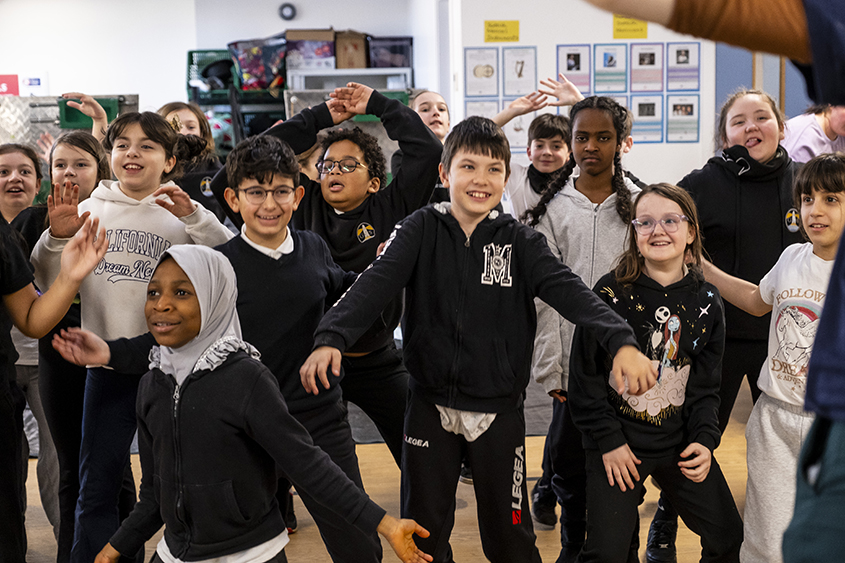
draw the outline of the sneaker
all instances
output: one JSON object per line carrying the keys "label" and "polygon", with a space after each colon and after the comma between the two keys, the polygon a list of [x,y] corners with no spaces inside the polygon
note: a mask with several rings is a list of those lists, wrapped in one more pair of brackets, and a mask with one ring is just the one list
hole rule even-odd
{"label": "sneaker", "polygon": [[460,471],[459,482],[465,484],[469,485],[473,485],[473,481],[472,472],[471,468],[467,465],[463,464]]}
{"label": "sneaker", "polygon": [[677,521],[661,520],[653,520],[649,530],[646,549],[646,563],[677,563],[676,550],[675,544],[677,535],[678,526]]}
{"label": "sneaker", "polygon": [[295,533],[297,529],[297,520],[294,511],[294,506],[293,495],[291,491],[288,491],[288,500],[285,509],[285,513],[283,519],[285,523],[288,533],[291,534]]}
{"label": "sneaker", "polygon": [[549,530],[554,529],[557,523],[556,505],[557,501],[556,497],[552,494],[551,502],[546,498],[542,497],[539,493],[536,484],[532,490],[532,501],[531,512],[538,529],[545,529]]}

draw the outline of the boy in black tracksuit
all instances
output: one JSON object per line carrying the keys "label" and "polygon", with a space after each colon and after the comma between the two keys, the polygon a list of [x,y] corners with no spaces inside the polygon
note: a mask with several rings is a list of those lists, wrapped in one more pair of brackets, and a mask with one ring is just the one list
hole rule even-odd
{"label": "boy in black tracksuit", "polygon": [[494,209],[500,200],[509,171],[510,152],[505,134],[491,120],[473,117],[458,125],[447,139],[440,168],[444,186],[449,187],[452,203],[422,208],[397,226],[382,254],[320,322],[314,341],[318,347],[300,371],[306,384],[316,388],[315,374],[323,374],[330,364],[337,375],[341,352],[355,342],[387,300],[406,288],[405,362],[412,376],[410,401],[406,416],[402,474],[402,514],[413,514],[432,534],[418,543],[437,561],[452,561],[448,540],[454,519],[454,495],[463,454],[472,464],[482,542],[488,560],[501,562],[540,561],[530,520],[525,475],[523,396],[528,381],[536,320],[533,298],[538,295],[571,320],[593,326],[628,377],[635,392],[654,374],[645,357],[637,351],[632,330],[551,254],[542,235]]}
{"label": "boy in black tracksuit", "polygon": [[[361,272],[376,258],[378,246],[385,241],[396,223],[428,202],[436,179],[442,145],[414,111],[396,100],[391,100],[365,86],[350,84],[349,88],[339,88],[329,102],[305,110],[265,133],[287,142],[297,154],[312,147],[320,130],[336,125],[357,113],[379,116],[390,138],[397,139],[404,154],[402,168],[386,186],[384,156],[375,139],[359,130],[332,132],[323,143],[324,157],[333,168],[322,173],[319,182],[300,176],[306,193],[290,222],[294,228],[316,232],[326,241],[335,262],[346,271]],[[388,302],[369,328],[346,352],[344,359],[345,378],[342,384],[343,398],[356,404],[373,420],[398,464],[402,448],[402,429],[407,393],[407,372],[393,343],[393,333],[399,322],[402,310],[401,294]],[[225,174],[218,174],[211,187],[220,198],[226,186]],[[337,162],[351,156],[357,163],[353,170],[344,173]],[[347,105],[340,107],[335,103],[342,99]]]}

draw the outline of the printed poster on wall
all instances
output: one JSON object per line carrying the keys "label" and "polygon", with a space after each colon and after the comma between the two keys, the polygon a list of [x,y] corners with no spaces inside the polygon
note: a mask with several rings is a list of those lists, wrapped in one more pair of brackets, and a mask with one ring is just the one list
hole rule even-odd
{"label": "printed poster on wall", "polygon": [[699,95],[668,95],[667,100],[667,142],[699,142]]}
{"label": "printed poster on wall", "polygon": [[537,72],[537,52],[536,47],[502,47],[502,53],[503,95],[507,97],[520,97],[534,92],[537,88],[538,83]]}
{"label": "printed poster on wall", "polygon": [[631,135],[635,143],[659,143],[663,141],[663,97],[661,93],[654,95],[632,95],[630,108],[633,112],[634,116],[634,121]]}
{"label": "printed poster on wall", "polygon": [[[523,149],[528,147],[528,129],[531,123],[536,116],[536,112],[530,112],[530,113],[518,116],[513,119],[506,124],[503,129],[507,136],[510,144],[512,152],[516,149]],[[503,101],[503,108],[506,108],[513,100],[507,99]]]}
{"label": "printed poster on wall", "polygon": [[596,44],[595,49],[594,64],[594,93],[599,94],[627,91],[627,44]]}
{"label": "printed poster on wall", "polygon": [[498,48],[465,48],[465,97],[499,96],[498,83]]}
{"label": "printed poster on wall", "polygon": [[700,89],[700,42],[684,42],[682,43],[667,43],[667,91],[696,91]]}
{"label": "printed poster on wall", "polygon": [[631,44],[631,79],[630,92],[663,92],[663,44],[656,43],[654,44]]}
{"label": "printed poster on wall", "polygon": [[573,83],[584,96],[590,96],[592,91],[591,82],[591,72],[592,68],[590,63],[591,47],[586,45],[557,45],[557,70],[558,74],[563,74],[569,81]]}
{"label": "printed poster on wall", "polygon": [[465,117],[476,116],[480,116],[490,118],[492,119],[495,115],[499,113],[499,104],[498,100],[474,100],[465,102]]}

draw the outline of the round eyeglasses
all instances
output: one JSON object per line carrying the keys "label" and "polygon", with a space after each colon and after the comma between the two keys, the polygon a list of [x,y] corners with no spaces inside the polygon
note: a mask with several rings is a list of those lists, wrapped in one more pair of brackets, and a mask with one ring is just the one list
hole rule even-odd
{"label": "round eyeglasses", "polygon": [[289,203],[293,198],[294,190],[288,187],[284,187],[273,190],[267,190],[260,188],[249,188],[242,190],[248,203],[256,205],[262,204],[266,199],[268,193],[272,193],[276,203],[281,204]]}
{"label": "round eyeglasses", "polygon": [[637,233],[641,235],[649,235],[653,233],[658,223],[662,226],[663,230],[667,233],[672,233],[677,232],[680,226],[681,222],[689,220],[686,216],[673,213],[665,214],[662,219],[658,220],[648,216],[638,217],[631,222]]}
{"label": "round eyeglasses", "polygon": [[317,170],[322,174],[327,174],[333,171],[336,165],[338,166],[341,173],[350,173],[354,171],[359,167],[367,169],[367,167],[353,158],[345,158],[337,161],[329,160],[322,160],[316,163]]}

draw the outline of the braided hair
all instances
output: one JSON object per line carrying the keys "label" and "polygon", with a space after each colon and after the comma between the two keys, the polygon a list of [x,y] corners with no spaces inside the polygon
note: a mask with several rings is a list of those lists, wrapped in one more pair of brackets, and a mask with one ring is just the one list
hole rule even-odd
{"label": "braided hair", "polygon": [[[570,122],[574,131],[577,114],[583,109],[597,109],[607,112],[611,119],[617,135],[617,147],[621,146],[627,135],[628,110],[610,98],[598,96],[592,96],[580,101],[573,106],[570,112]],[[548,204],[566,184],[576,166],[575,157],[575,152],[573,149],[567,162],[559,171],[542,193],[539,201],[535,207],[525,212],[520,219],[533,227],[537,225],[542,217],[546,213]],[[617,150],[614,156],[613,163],[612,191],[617,195],[616,209],[622,221],[626,223],[631,220],[633,212],[633,205],[630,191],[626,185],[621,164],[621,151]]]}

